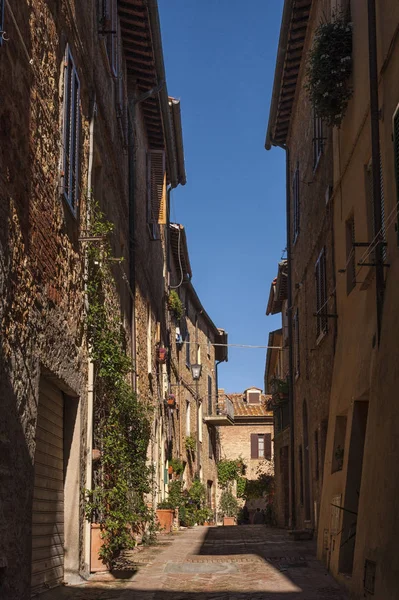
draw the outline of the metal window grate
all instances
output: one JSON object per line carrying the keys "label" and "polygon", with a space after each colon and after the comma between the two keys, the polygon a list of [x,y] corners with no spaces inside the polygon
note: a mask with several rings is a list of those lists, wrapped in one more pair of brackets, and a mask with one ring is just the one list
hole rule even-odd
{"label": "metal window grate", "polygon": [[366,559],[364,569],[364,590],[369,593],[374,595],[375,591],[376,566],[376,562]]}

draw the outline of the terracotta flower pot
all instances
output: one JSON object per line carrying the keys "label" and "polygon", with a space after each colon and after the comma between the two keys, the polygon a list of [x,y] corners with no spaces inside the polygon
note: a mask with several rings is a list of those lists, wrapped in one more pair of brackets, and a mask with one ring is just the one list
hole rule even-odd
{"label": "terracotta flower pot", "polygon": [[157,519],[160,525],[161,529],[161,533],[170,533],[173,525],[174,511],[173,509],[157,509],[156,512]]}
{"label": "terracotta flower pot", "polygon": [[168,468],[168,473],[169,475],[173,474],[173,468],[174,467],[170,466]]}
{"label": "terracotta flower pot", "polygon": [[226,526],[233,526],[236,524],[235,521],[235,517],[230,517],[224,516],[223,519],[223,525]]}
{"label": "terracotta flower pot", "polygon": [[173,407],[174,407],[176,403],[176,399],[174,395],[173,396],[172,394],[168,396],[167,402],[168,406]]}

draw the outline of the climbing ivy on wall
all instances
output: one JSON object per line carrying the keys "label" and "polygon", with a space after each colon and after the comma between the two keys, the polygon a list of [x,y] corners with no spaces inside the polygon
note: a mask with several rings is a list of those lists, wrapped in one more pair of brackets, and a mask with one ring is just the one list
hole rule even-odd
{"label": "climbing ivy on wall", "polygon": [[110,241],[113,225],[107,221],[98,206],[94,204],[91,211],[90,237],[100,237],[101,241],[89,242],[87,251],[88,263],[87,292],[88,296],[87,329],[90,356],[95,366],[94,436],[96,445],[102,454],[93,490],[86,490],[86,515],[89,520],[99,522],[101,527],[103,542],[99,555],[108,566],[112,565],[122,549],[134,546],[134,534],[144,523],[153,521],[152,515],[146,505],[145,496],[151,489],[151,472],[146,460],[148,446],[150,439],[150,410],[147,404],[137,398],[128,380],[128,376],[132,369],[132,362],[127,352],[125,331],[121,319],[121,311],[116,290],[116,282],[111,269],[115,262],[111,261],[112,253]]}

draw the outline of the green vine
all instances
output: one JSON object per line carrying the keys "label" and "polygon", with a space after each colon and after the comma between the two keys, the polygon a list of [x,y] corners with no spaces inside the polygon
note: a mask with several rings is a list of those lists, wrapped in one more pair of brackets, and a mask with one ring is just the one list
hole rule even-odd
{"label": "green vine", "polygon": [[173,467],[173,471],[178,477],[182,474],[184,470],[184,466],[181,460],[177,458],[172,458],[169,462],[169,466]]}
{"label": "green vine", "polygon": [[307,79],[306,87],[310,101],[317,116],[323,119],[327,125],[334,125],[339,126],[344,117],[349,100],[352,95],[352,90],[347,83],[352,71],[352,24],[342,15],[337,15],[333,21],[320,24],[316,30],[314,41],[308,57],[307,69],[306,73]]}
{"label": "green vine", "polygon": [[182,317],[183,313],[183,306],[179,296],[175,290],[171,290],[169,294],[168,301],[169,310],[173,313],[176,319],[180,319]]}
{"label": "green vine", "polygon": [[228,484],[234,481],[239,479],[245,472],[246,466],[242,457],[237,458],[239,459],[234,460],[230,460],[224,459],[219,461],[217,465],[218,478],[218,482],[221,488],[226,488]]}
{"label": "green vine", "polygon": [[186,451],[187,451],[194,454],[196,449],[196,439],[194,436],[190,435],[185,438],[185,445]]}
{"label": "green vine", "polygon": [[104,241],[91,243],[88,248],[88,279],[87,284],[88,302],[87,327],[90,355],[95,367],[94,435],[96,447],[101,450],[101,463],[95,474],[94,490],[86,490],[86,516],[88,520],[100,523],[103,542],[99,555],[108,566],[112,565],[122,549],[134,547],[134,533],[145,524],[154,521],[145,501],[145,495],[150,492],[152,472],[147,465],[147,449],[150,439],[149,407],[139,400],[126,379],[132,368],[131,360],[127,353],[125,333],[122,323],[121,311],[116,290],[116,283],[110,267],[112,254],[109,238],[114,226],[107,221],[97,205],[93,205],[90,235],[94,237],[102,237]]}

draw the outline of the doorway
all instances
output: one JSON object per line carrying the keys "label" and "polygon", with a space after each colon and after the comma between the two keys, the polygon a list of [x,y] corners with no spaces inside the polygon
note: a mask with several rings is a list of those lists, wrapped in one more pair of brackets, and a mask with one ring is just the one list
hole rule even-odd
{"label": "doorway", "polygon": [[355,551],[357,517],[361,484],[364,449],[368,412],[368,401],[355,401],[354,405],[352,425],[349,447],[348,464],[344,505],[341,544],[339,559],[339,569],[341,573],[351,574],[353,570],[354,555]]}

